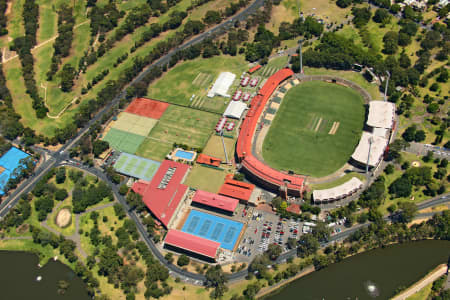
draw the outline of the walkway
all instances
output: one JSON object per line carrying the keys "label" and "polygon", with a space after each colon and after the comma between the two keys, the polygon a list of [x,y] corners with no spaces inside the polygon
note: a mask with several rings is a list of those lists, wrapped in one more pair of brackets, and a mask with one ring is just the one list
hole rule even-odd
{"label": "walkway", "polygon": [[[81,246],[81,237],[79,233],[80,226],[79,225],[80,217],[85,214],[95,211],[101,210],[112,206],[117,202],[115,201],[108,203],[100,206],[88,209],[86,211],[79,214],[75,214],[75,230],[73,234],[69,236],[65,236],[65,238],[69,239],[75,242],[78,252],[85,258],[88,256],[84,250]],[[40,223],[43,227],[57,235],[63,234],[59,231],[52,228],[46,223],[47,219]],[[58,209],[62,204],[62,202],[61,202],[56,206],[55,206],[51,213],[51,214],[57,211]]]}

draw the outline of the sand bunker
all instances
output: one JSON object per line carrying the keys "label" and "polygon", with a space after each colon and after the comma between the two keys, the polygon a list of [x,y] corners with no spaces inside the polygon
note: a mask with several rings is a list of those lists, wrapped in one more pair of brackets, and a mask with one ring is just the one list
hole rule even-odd
{"label": "sand bunker", "polygon": [[68,226],[71,222],[71,213],[69,209],[68,208],[64,208],[60,210],[56,218],[56,220],[55,222],[57,226],[63,228]]}

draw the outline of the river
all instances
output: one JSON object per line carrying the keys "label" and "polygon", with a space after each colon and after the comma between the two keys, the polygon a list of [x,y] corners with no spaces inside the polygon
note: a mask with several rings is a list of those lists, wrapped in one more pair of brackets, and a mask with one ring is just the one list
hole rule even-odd
{"label": "river", "polygon": [[[43,299],[50,300],[57,299],[78,300],[89,299],[84,282],[67,266],[60,262],[51,260],[41,268],[38,267],[39,259],[35,254],[25,252],[7,251],[0,251],[0,299]],[[63,295],[58,294],[58,281],[63,280],[68,282],[69,286]],[[42,276],[42,280],[38,283],[36,279],[38,276]]]}
{"label": "river", "polygon": [[[264,298],[270,300],[286,299],[307,300],[362,299],[388,299],[393,296],[399,286],[408,287],[423,277],[438,265],[442,263],[447,263],[450,253],[450,241],[442,241],[428,240],[395,245],[366,252],[346,259],[339,263],[333,264],[322,270],[314,272],[291,283],[277,292]],[[376,285],[376,296],[370,294],[367,288],[368,284]]]}

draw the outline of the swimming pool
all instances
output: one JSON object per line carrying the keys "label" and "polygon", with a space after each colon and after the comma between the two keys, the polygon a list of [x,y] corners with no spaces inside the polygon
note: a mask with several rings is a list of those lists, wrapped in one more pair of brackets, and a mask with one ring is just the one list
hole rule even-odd
{"label": "swimming pool", "polygon": [[238,222],[195,210],[192,210],[183,226],[182,231],[204,238],[218,242],[221,244],[221,248],[232,250],[241,232],[243,224]]}
{"label": "swimming pool", "polygon": [[194,156],[194,154],[193,152],[189,152],[182,150],[176,150],[175,155],[177,157],[188,160],[192,160]]}

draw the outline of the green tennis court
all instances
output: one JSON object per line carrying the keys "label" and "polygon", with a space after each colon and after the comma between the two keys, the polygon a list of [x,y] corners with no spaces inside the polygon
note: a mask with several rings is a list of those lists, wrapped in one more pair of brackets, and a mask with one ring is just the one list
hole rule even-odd
{"label": "green tennis court", "polygon": [[144,141],[145,137],[113,128],[111,128],[102,140],[107,141],[112,148],[119,151],[128,153],[133,154],[135,153],[142,142]]}
{"label": "green tennis court", "polygon": [[114,168],[117,172],[130,176],[148,181],[150,181],[158,169],[161,163],[151,160],[147,159],[130,154],[126,153],[122,153],[115,163]]}

